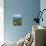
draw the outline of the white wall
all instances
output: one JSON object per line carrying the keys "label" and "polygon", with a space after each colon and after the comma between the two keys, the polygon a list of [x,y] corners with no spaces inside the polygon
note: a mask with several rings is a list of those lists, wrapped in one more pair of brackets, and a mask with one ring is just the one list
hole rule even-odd
{"label": "white wall", "polygon": [[4,0],[0,0],[0,42],[4,41]]}
{"label": "white wall", "polygon": [[[41,11],[44,9],[46,9],[46,0],[40,0],[40,7]],[[40,24],[44,26],[46,26],[46,11],[44,11],[43,14],[42,18],[43,16],[43,23],[41,20]]]}

